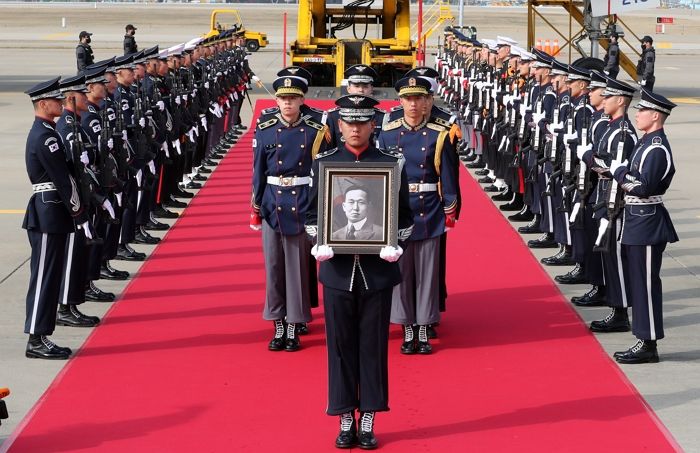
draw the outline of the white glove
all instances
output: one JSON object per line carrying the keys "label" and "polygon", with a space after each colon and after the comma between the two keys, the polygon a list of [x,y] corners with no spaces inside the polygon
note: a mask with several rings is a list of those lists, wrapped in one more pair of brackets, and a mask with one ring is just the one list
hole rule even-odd
{"label": "white glove", "polygon": [[195,89],[194,88],[191,94],[191,95],[193,98],[196,97],[197,93],[197,90]]}
{"label": "white glove", "polygon": [[155,164],[153,160],[149,161],[147,165],[148,165],[149,169],[151,172],[151,173],[155,175],[156,173],[156,169]]}
{"label": "white glove", "polygon": [[146,124],[146,121],[144,117],[143,117],[139,119],[139,123],[138,123],[140,127],[145,128]]}
{"label": "white glove", "polygon": [[114,143],[112,138],[109,138],[107,141],[107,146],[109,150],[112,150],[114,146]]}
{"label": "white glove", "polygon": [[[181,98],[180,96],[176,96],[175,101],[176,105],[180,105],[181,103]],[[186,98],[185,99],[186,101]]]}
{"label": "white glove", "polygon": [[173,147],[176,151],[178,155],[180,155],[182,154],[180,140],[173,140],[171,143]]}
{"label": "white glove", "polygon": [[334,257],[334,250],[329,246],[325,245],[317,246],[319,245],[314,245],[311,250],[311,253],[318,262],[326,261]]}
{"label": "white glove", "polygon": [[610,167],[610,174],[615,175],[617,169],[621,167],[627,167],[628,165],[628,161],[626,160],[622,162],[621,162],[617,160],[612,160]]}
{"label": "white glove", "polygon": [[87,239],[92,239],[93,237],[89,227],[89,222],[86,221],[78,226],[78,229],[82,229]]}
{"label": "white glove", "polygon": [[570,223],[574,223],[577,216],[579,212],[581,206],[580,202],[576,202],[572,208],[572,209],[571,213],[569,217],[569,221]]}
{"label": "white glove", "polygon": [[257,84],[259,84],[261,83],[261,79],[256,75],[252,75],[251,80]]}
{"label": "white glove", "polygon": [[524,118],[527,112],[527,105],[523,104],[520,104],[519,109],[520,116]]}
{"label": "white glove", "polygon": [[204,84],[204,88],[207,89],[209,89],[210,85],[208,81],[207,80]]}
{"label": "white glove", "polygon": [[185,101],[189,100],[188,99],[188,93],[187,95],[186,93],[182,95],[182,99]]}
{"label": "white glove", "polygon": [[536,125],[538,125],[542,119],[543,120],[545,117],[545,113],[536,113],[536,112],[532,114],[532,122]]}
{"label": "white glove", "polygon": [[609,225],[609,220],[606,218],[602,218],[599,224],[599,228],[597,237],[595,241],[595,245],[600,245],[600,243],[607,228],[608,223]]}
{"label": "white glove", "polygon": [[116,200],[117,202],[117,204],[120,208],[122,205],[122,192],[118,192],[120,193],[115,193]]}
{"label": "white glove", "polygon": [[122,140],[126,142],[128,140],[127,133],[126,129],[122,131]]}
{"label": "white glove", "polygon": [[195,141],[194,136],[196,127],[194,127],[190,129],[187,134],[189,139],[191,143],[195,143]]}
{"label": "white glove", "polygon": [[395,247],[391,246],[384,246],[380,251],[379,257],[384,260],[391,263],[398,261],[402,254],[404,250],[399,246]]}
{"label": "white glove", "polygon": [[205,131],[208,131],[207,125],[207,121],[205,116],[202,116],[201,119],[201,123]]}
{"label": "white glove", "polygon": [[167,141],[162,143],[161,148],[164,152],[167,158],[169,158],[170,157],[169,152]]}
{"label": "white glove", "polygon": [[592,144],[588,144],[584,146],[582,145],[578,145],[576,149],[576,154],[578,159],[580,160],[582,159],[584,154],[589,151],[592,150]]}
{"label": "white glove", "polygon": [[608,70],[604,70],[604,74],[607,75],[609,75],[609,71]]}
{"label": "white glove", "polygon": [[564,129],[564,126],[563,122],[558,122],[560,123],[550,123],[548,126],[548,130],[552,133],[557,133]]}
{"label": "white glove", "polygon": [[229,108],[230,108],[230,102],[228,98],[227,98],[225,102],[226,102],[226,107]]}
{"label": "white glove", "polygon": [[645,86],[646,84],[646,80],[641,80],[640,83],[641,86]]}
{"label": "white glove", "polygon": [[80,156],[80,160],[84,165],[88,165],[89,163],[89,157],[87,151],[83,151]]}
{"label": "white glove", "polygon": [[577,139],[578,137],[577,133],[576,132],[572,132],[571,134],[568,133],[564,134],[563,139],[564,143],[568,143]]}
{"label": "white glove", "polygon": [[107,211],[112,219],[115,219],[115,212],[111,202],[107,199],[106,198],[102,205],[103,209]]}
{"label": "white glove", "polygon": [[480,91],[484,85],[484,82],[480,81],[476,81],[474,84],[474,87],[478,90]]}
{"label": "white glove", "polygon": [[163,101],[161,100],[156,103],[156,105],[160,111],[164,111],[165,109],[165,105]]}

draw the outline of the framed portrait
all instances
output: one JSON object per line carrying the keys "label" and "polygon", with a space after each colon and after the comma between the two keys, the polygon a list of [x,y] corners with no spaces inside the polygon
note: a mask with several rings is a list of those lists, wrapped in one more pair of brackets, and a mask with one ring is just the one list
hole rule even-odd
{"label": "framed portrait", "polygon": [[398,197],[400,172],[398,163],[382,162],[320,162],[319,168],[318,209],[318,244],[330,245],[336,254],[377,254],[383,246],[397,246]]}

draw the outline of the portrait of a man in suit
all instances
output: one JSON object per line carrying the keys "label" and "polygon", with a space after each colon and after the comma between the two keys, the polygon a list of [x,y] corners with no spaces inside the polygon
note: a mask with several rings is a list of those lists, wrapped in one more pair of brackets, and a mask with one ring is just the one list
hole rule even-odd
{"label": "portrait of a man in suit", "polygon": [[351,185],[345,189],[342,205],[343,210],[347,219],[346,225],[332,232],[331,236],[332,240],[348,240],[363,241],[374,240],[379,241],[383,240],[383,226],[374,223],[369,214],[372,210],[372,201],[370,196],[370,192],[365,186],[359,185]]}

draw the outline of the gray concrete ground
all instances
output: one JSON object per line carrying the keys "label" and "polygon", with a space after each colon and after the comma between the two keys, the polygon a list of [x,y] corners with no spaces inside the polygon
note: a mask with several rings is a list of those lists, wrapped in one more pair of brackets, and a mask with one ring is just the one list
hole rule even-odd
{"label": "gray concrete ground", "polygon": [[[3,49],[3,63],[0,68],[0,159],[2,170],[0,181],[0,235],[2,242],[0,265],[0,386],[9,386],[13,394],[7,399],[11,417],[0,426],[0,444],[8,436],[39,398],[66,363],[28,360],[23,355],[26,338],[22,331],[30,252],[25,233],[20,226],[30,192],[23,161],[26,134],[32,119],[31,106],[22,91],[34,83],[59,74],[67,75],[75,73],[74,49],[78,32],[83,29],[94,32],[93,43],[97,60],[120,53],[124,24],[133,23],[139,28],[136,37],[141,48],[159,43],[167,46],[185,41],[206,31],[212,5],[26,4],[0,5],[0,45]],[[700,204],[696,200],[700,160],[695,151],[700,104],[700,86],[692,75],[700,73],[700,17],[689,10],[655,10],[641,12],[624,19],[638,35],[653,34],[656,16],[674,16],[677,24],[667,27],[668,35],[655,37],[664,48],[657,51],[657,90],[677,100],[679,104],[667,126],[676,163],[677,172],[666,202],[682,241],[667,248],[663,266],[665,314],[667,338],[660,342],[661,363],[654,365],[624,366],[620,367],[686,451],[700,453],[700,435],[695,427],[700,423],[700,315]],[[290,40],[296,33],[296,11],[294,5],[237,5],[248,28],[269,33],[270,46],[252,56],[251,67],[265,81],[270,82],[282,64],[282,13],[288,12]],[[523,8],[466,8],[465,24],[477,25],[480,37],[507,35],[524,42],[526,33],[526,14]],[[54,337],[60,344],[79,348],[91,331],[58,327]],[[610,353],[627,347],[633,341],[630,334],[611,334],[597,336],[603,348]],[[602,317],[606,309],[585,309],[578,312],[585,322]],[[88,303],[84,310],[90,314],[103,315],[112,304]],[[558,26],[567,26],[567,17],[551,8],[546,14]],[[586,289],[583,285],[560,287],[566,297],[582,294]],[[119,293],[125,288],[123,282],[100,282],[101,288]],[[551,39],[557,35],[540,24],[536,36]],[[136,272],[139,265],[114,262],[119,268]],[[546,268],[554,276],[569,269]],[[257,88],[253,98],[266,97],[266,93]],[[535,251],[538,258],[549,255],[549,251]],[[251,112],[245,108],[244,121],[250,120]],[[66,17],[67,28],[61,28],[61,17]],[[141,246],[139,250],[150,252],[153,247]],[[465,216],[461,222],[479,221]]]}

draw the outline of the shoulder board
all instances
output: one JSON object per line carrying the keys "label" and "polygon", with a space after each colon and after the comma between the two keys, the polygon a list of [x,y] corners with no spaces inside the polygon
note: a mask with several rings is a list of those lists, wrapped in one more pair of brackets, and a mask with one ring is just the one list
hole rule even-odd
{"label": "shoulder board", "polygon": [[652,140],[652,144],[663,144],[663,141],[660,136],[655,136]]}
{"label": "shoulder board", "polygon": [[446,127],[442,125],[429,122],[426,126],[430,129],[440,132],[445,131],[446,129]]}
{"label": "shoulder board", "polygon": [[435,106],[435,108],[443,113],[449,117],[453,116],[452,115],[452,113],[448,110],[444,108],[439,106]]}
{"label": "shoulder board", "polygon": [[397,151],[398,148],[395,146],[393,146],[388,149],[378,148],[378,151],[383,154],[386,155],[390,156],[397,159],[401,159],[404,158],[403,154]]}
{"label": "shoulder board", "polygon": [[313,127],[313,128],[318,130],[322,130],[324,126],[315,121],[312,118],[308,117],[310,118],[306,118],[304,121],[308,126]]}
{"label": "shoulder board", "polygon": [[446,127],[450,126],[451,122],[440,117],[431,117],[432,121],[438,125]]}
{"label": "shoulder board", "polygon": [[386,114],[387,112],[385,110],[377,108],[375,108],[375,113],[377,113]]}
{"label": "shoulder board", "polygon": [[269,107],[271,108],[264,109],[261,111],[261,115],[265,115],[274,114],[278,112],[279,111],[279,107]]}
{"label": "shoulder board", "polygon": [[92,113],[97,113],[97,111],[94,106],[90,105],[88,107],[88,111]]}
{"label": "shoulder board", "polygon": [[266,121],[262,122],[258,124],[258,129],[262,130],[274,125],[275,124],[278,122],[277,118],[272,118]]}
{"label": "shoulder board", "polygon": [[340,108],[339,107],[335,107],[333,108],[332,108],[328,110],[327,109],[327,113],[335,112],[340,110]]}
{"label": "shoulder board", "polygon": [[397,106],[395,106],[390,109],[391,112],[395,112],[395,111],[403,109],[403,107],[399,105]]}
{"label": "shoulder board", "polygon": [[402,123],[400,119],[392,121],[391,121],[382,126],[382,130],[386,131],[395,129],[401,126]]}
{"label": "shoulder board", "polygon": [[42,125],[46,128],[50,130],[54,131],[54,127],[49,124],[50,123],[42,122]]}
{"label": "shoulder board", "polygon": [[323,114],[324,112],[323,110],[315,108],[307,105],[308,110],[314,112],[318,113],[319,114]]}
{"label": "shoulder board", "polygon": [[324,151],[326,152],[318,153],[315,158],[318,159],[320,159],[331,155],[337,152],[338,148],[334,148],[332,149]]}

